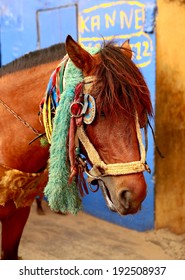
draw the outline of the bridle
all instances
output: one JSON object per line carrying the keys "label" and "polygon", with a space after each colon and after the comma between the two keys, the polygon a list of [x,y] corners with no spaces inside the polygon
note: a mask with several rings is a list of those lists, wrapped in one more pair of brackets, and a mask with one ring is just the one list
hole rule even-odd
{"label": "bridle", "polygon": [[[124,175],[142,172],[146,171],[150,173],[151,172],[146,162],[146,157],[147,149],[144,145],[142,140],[142,136],[139,123],[137,112],[136,111],[135,118],[136,132],[140,150],[140,156],[141,156],[139,161],[135,161],[123,163],[119,163],[107,164],[102,160],[98,152],[89,139],[85,131],[84,127],[84,123],[83,119],[86,113],[88,106],[87,101],[89,98],[93,99],[92,95],[90,95],[91,88],[96,79],[95,76],[87,76],[89,77],[84,77],[82,90],[80,97],[75,100],[71,105],[71,117],[74,118],[76,123],[75,146],[77,152],[76,155],[77,164],[82,165],[84,170],[87,175],[89,184],[90,183],[95,180],[102,180],[103,177],[110,176]],[[80,142],[86,151],[89,160],[92,166],[89,171],[87,161],[79,152]],[[76,106],[78,109],[78,113],[73,114],[73,106]],[[147,143],[147,135],[145,132],[145,143]],[[96,110],[94,108],[94,115]]]}
{"label": "bridle", "polygon": [[[91,142],[86,133],[83,125],[88,125],[92,123],[96,114],[96,104],[92,95],[90,94],[96,80],[95,76],[82,77],[82,81],[74,88],[74,99],[70,107],[71,119],[69,127],[68,142],[68,155],[70,164],[71,174],[68,182],[72,182],[73,177],[78,177],[79,173],[85,172],[88,178],[87,179],[89,183],[95,180],[100,180],[104,177],[109,176],[115,176],[139,173],[146,171],[150,173],[151,172],[146,162],[147,144],[147,127],[144,128],[145,142],[145,146],[143,143],[137,112],[135,112],[135,119],[136,131],[140,152],[140,160],[130,162],[106,164],[101,158],[98,152]],[[66,75],[68,66],[70,62],[70,58],[66,55],[56,69],[56,76],[55,91],[57,92],[61,83],[63,91],[65,91],[67,78]],[[43,117],[46,134],[49,143],[51,143],[52,127],[52,120],[47,112],[49,112],[52,101],[49,103],[44,102],[43,109]],[[81,153],[80,146],[83,145],[87,155],[86,159]],[[89,102],[91,106],[91,116],[87,118],[89,107]],[[61,70],[63,74],[63,79],[59,81],[61,76],[58,74]],[[45,100],[50,100],[50,97]],[[88,168],[90,164],[91,168]]]}

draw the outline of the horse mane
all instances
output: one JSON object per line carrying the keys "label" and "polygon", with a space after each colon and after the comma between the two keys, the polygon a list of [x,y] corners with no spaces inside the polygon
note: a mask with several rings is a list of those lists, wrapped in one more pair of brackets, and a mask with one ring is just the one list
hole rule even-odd
{"label": "horse mane", "polygon": [[30,52],[15,60],[7,64],[0,68],[0,77],[5,75],[8,74],[18,71],[31,68],[39,65],[49,63],[53,61],[61,59],[66,53],[65,47],[65,43],[59,43],[43,49]]}
{"label": "horse mane", "polygon": [[134,111],[138,111],[139,106],[142,106],[148,115],[152,115],[152,106],[150,98],[150,93],[146,83],[142,74],[138,68],[133,62],[127,55],[123,55],[123,48],[119,46],[115,46],[114,42],[112,40],[111,42],[105,43],[100,50],[99,54],[101,59],[101,63],[98,69],[97,68],[96,76],[99,82],[97,83],[99,86],[93,88],[93,93],[96,97],[96,102],[100,107],[102,111],[106,114],[110,113],[116,113],[117,109],[124,109],[127,114],[135,115]]}

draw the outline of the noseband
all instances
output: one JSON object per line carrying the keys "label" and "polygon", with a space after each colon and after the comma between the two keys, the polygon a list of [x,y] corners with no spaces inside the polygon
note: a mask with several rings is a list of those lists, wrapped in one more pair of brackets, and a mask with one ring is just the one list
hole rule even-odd
{"label": "noseband", "polygon": [[[75,105],[80,105],[81,109],[79,114],[75,115],[71,112],[72,118],[75,118],[76,124],[77,126],[75,138],[75,143],[76,151],[79,151],[80,142],[82,144],[86,151],[89,159],[92,165],[92,167],[89,171],[86,160],[81,156],[79,152],[77,152],[76,157],[78,162],[83,165],[84,170],[88,177],[88,181],[89,183],[96,179],[102,179],[102,177],[108,176],[125,175],[129,174],[142,172],[146,171],[150,173],[150,169],[146,162],[146,154],[147,150],[144,145],[142,141],[142,136],[139,123],[137,112],[136,113],[135,118],[136,132],[140,150],[141,157],[139,161],[135,161],[123,163],[107,164],[102,160],[98,152],[89,139],[86,133],[85,134],[84,123],[83,118],[85,118],[87,107],[87,102],[82,103],[78,101],[74,101],[71,106],[71,109]],[[84,100],[87,100],[89,96],[91,100],[95,100],[89,93],[91,89],[91,85],[95,80],[95,76],[87,76],[89,77],[84,77],[82,94]],[[145,142],[147,142],[147,136],[145,132]],[[94,115],[92,119],[94,119],[95,113],[95,109],[93,110]]]}

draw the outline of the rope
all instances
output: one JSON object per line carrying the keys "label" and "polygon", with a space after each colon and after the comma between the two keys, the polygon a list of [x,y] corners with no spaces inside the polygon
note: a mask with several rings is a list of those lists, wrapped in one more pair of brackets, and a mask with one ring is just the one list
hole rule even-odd
{"label": "rope", "polygon": [[84,130],[84,128],[82,124],[81,126],[77,127],[77,135],[80,141],[83,145],[88,154],[88,157],[91,162],[95,165],[101,168],[106,169],[106,165],[101,159],[97,151],[92,144],[86,134]]}
{"label": "rope", "polygon": [[[51,144],[52,133],[53,129],[53,113],[54,115],[56,110],[56,106],[53,102],[59,102],[61,93],[63,90],[64,86],[61,81],[65,67],[67,67],[68,57],[66,55],[58,65],[55,70],[51,75],[47,90],[46,91],[44,101],[42,105],[42,110],[41,110],[43,117],[43,122],[45,130],[48,143]],[[55,101],[51,98],[56,98],[59,100],[57,101],[55,99]],[[55,97],[52,96],[53,92],[55,92]]]}
{"label": "rope", "polygon": [[124,175],[128,174],[141,172],[145,171],[145,170],[149,172],[149,169],[146,163],[146,155],[145,146],[143,145],[141,132],[138,119],[138,115],[136,113],[136,129],[138,141],[139,142],[141,158],[140,161],[135,161],[127,163],[123,163],[107,164],[102,161],[97,151],[90,141],[85,132],[84,129],[83,125],[79,126],[77,129],[77,135],[80,141],[84,147],[88,155],[89,160],[90,160],[93,165],[92,169],[90,170],[88,175],[94,177],[102,177],[110,175]]}
{"label": "rope", "polygon": [[[51,118],[50,109],[50,101],[48,105],[46,102],[44,102],[43,107],[43,112],[42,110],[43,116],[43,121],[45,129],[47,139],[49,144],[51,144],[52,128],[52,126],[50,126],[51,121],[48,120]],[[48,102],[50,99],[50,97],[48,97]],[[48,108],[49,112],[47,110]]]}
{"label": "rope", "polygon": [[34,133],[38,135],[38,136],[42,135],[37,131],[39,130],[37,130],[33,127],[19,115],[12,109],[1,99],[0,98],[0,103],[4,106],[7,111],[11,114],[18,120],[28,128],[32,130],[33,132]]}

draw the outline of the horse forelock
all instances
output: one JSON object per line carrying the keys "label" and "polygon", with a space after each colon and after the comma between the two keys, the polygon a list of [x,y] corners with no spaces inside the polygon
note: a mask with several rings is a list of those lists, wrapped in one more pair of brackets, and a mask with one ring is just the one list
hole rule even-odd
{"label": "horse forelock", "polygon": [[101,49],[99,53],[101,62],[96,72],[97,82],[98,80],[97,87],[93,87],[93,95],[95,95],[97,104],[99,104],[99,106],[106,114],[110,113],[117,112],[121,109],[125,111],[125,113],[133,115],[133,110],[139,111],[139,108],[142,107],[148,115],[152,115],[152,107],[149,90],[142,74],[135,64],[130,59],[130,58],[123,54],[123,50],[121,47],[113,45],[113,42],[109,42]]}

